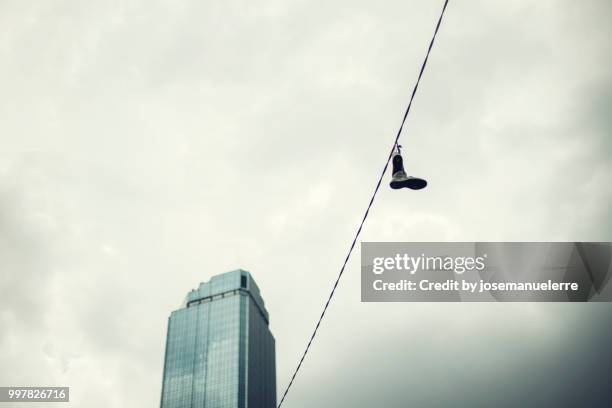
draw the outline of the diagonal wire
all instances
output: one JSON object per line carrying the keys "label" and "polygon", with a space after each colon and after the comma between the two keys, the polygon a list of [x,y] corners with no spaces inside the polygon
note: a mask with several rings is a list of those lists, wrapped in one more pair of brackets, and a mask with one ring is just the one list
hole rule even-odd
{"label": "diagonal wire", "polygon": [[313,332],[289,383],[286,388],[277,408],[281,407],[301,367],[321,324],[330,303],[334,295],[363,227],[378,192],[392,156],[396,145],[397,145],[410,110],[427,62],[446,9],[449,1],[445,0],[425,57],[422,64],[418,77],[416,81],[407,107],[385,164],[365,212],[348,251],[338,275]]}

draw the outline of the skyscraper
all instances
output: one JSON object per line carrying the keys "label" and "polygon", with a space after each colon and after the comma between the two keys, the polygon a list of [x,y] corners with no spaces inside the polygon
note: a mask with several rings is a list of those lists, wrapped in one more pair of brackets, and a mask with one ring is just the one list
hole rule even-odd
{"label": "skyscraper", "polygon": [[243,270],[237,270],[212,277],[209,282],[201,283],[198,288],[189,292],[182,307],[171,313],[168,323],[161,403],[161,408],[276,408],[275,340],[269,329],[269,316],[256,284],[250,274]]}

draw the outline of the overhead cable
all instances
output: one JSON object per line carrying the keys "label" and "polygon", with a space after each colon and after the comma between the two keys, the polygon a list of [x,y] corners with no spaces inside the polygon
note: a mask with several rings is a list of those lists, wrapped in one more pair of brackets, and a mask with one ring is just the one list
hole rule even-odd
{"label": "overhead cable", "polygon": [[371,208],[378,192],[394,151],[395,147],[398,143],[417,90],[420,82],[441,23],[449,0],[445,0],[425,57],[413,89],[411,96],[400,125],[388,155],[386,162],[380,175],[373,193],[347,253],[321,314],[311,335],[306,347],[277,407],[281,408],[294,381],[316,336],[320,326],[344,272]]}

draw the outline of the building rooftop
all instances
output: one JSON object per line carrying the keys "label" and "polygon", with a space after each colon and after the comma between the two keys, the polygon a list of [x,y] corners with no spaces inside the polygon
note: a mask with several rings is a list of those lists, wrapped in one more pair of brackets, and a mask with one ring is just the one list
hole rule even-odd
{"label": "building rooftop", "polygon": [[221,298],[227,294],[232,294],[236,291],[248,292],[267,322],[269,322],[269,315],[265,307],[265,304],[260,294],[259,288],[251,275],[248,271],[241,269],[237,269],[232,271],[213,276],[209,281],[200,283],[199,287],[190,291],[187,295],[182,305],[183,308]]}

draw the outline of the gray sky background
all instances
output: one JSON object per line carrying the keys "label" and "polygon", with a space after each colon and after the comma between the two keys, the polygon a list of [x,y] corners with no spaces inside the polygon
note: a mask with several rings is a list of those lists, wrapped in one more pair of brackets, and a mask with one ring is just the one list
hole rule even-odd
{"label": "gray sky background", "polygon": [[[261,287],[277,342],[278,393],[284,388],[319,314],[387,155],[443,1],[162,1],[0,1],[0,385],[69,385],[74,408],[150,407],[159,405],[167,315],[178,307],[187,292],[212,275],[240,267],[251,271]],[[612,241],[612,69],[612,4],[608,1],[451,1],[402,140],[408,172],[428,179],[430,185],[422,192],[381,190],[362,237],[364,241],[443,240]],[[360,304],[358,251],[352,260],[318,338],[287,401],[287,407],[406,407],[409,400],[416,406],[517,406],[532,398],[544,404],[594,394],[609,368],[611,333],[601,328],[608,323],[612,309],[608,304]]]}

